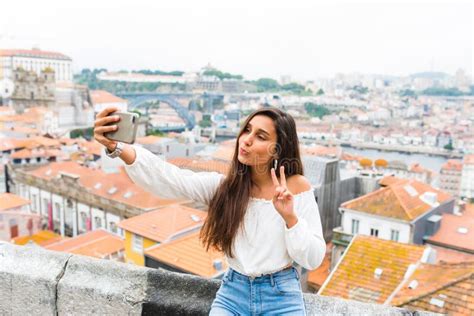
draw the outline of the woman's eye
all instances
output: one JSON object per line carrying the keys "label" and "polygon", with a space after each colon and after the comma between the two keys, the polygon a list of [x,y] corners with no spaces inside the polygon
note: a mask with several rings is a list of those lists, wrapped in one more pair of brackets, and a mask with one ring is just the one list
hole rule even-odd
{"label": "woman's eye", "polygon": [[262,136],[259,136],[259,139],[264,140],[266,139]]}

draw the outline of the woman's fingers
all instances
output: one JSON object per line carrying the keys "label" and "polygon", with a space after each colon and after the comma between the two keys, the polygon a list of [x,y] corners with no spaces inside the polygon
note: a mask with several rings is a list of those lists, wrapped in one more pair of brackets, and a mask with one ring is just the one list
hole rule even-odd
{"label": "woman's fingers", "polygon": [[285,188],[287,187],[285,173],[284,166],[281,166],[280,169],[280,174],[281,186],[285,187]]}
{"label": "woman's fingers", "polygon": [[280,184],[276,175],[275,169],[273,168],[271,168],[271,175],[274,186],[279,186]]}
{"label": "woman's fingers", "polygon": [[109,108],[105,108],[104,110],[97,114],[96,118],[102,118],[107,116],[111,113],[115,112],[119,109],[115,107],[107,107]]}
{"label": "woman's fingers", "polygon": [[113,116],[108,116],[101,118],[97,119],[95,122],[95,127],[103,126],[110,123],[117,122],[120,120],[120,117],[116,115],[111,115]]}
{"label": "woman's fingers", "polygon": [[111,125],[109,126],[103,126],[97,127],[95,128],[95,132],[99,134],[103,134],[109,132],[116,131],[118,129],[117,125]]}

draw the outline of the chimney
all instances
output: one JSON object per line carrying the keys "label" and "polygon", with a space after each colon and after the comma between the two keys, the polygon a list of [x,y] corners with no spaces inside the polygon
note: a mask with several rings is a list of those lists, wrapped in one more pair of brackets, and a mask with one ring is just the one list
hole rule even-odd
{"label": "chimney", "polygon": [[439,230],[441,223],[442,216],[436,214],[429,217],[425,225],[425,237],[429,237],[433,235]]}
{"label": "chimney", "polygon": [[374,276],[376,279],[380,279],[381,276],[383,272],[383,269],[379,268],[376,268],[374,272]]}

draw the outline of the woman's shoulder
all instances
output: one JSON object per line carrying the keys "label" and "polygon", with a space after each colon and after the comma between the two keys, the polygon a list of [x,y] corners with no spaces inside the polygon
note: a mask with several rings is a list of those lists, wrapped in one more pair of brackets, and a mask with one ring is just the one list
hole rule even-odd
{"label": "woman's shoulder", "polygon": [[298,194],[303,193],[312,189],[312,186],[310,182],[307,178],[302,175],[297,174],[290,176],[287,180],[287,186],[290,191],[295,195]]}

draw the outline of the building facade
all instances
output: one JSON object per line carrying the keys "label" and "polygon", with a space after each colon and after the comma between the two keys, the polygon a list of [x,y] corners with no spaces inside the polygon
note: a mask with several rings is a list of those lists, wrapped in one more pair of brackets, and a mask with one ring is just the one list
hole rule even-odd
{"label": "building facade", "polygon": [[54,78],[56,82],[61,81],[72,82],[73,80],[72,59],[69,57],[61,53],[48,51],[44,51],[37,49],[26,50],[20,49],[0,49],[0,79],[6,78],[11,79],[14,74],[14,70],[18,68],[22,68],[27,71],[34,71],[39,77],[45,68],[50,68],[54,70]]}

